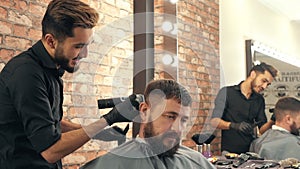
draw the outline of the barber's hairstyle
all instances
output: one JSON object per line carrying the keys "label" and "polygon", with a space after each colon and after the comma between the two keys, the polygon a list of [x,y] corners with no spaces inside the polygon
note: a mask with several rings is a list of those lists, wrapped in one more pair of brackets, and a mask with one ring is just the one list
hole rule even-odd
{"label": "barber's hairstyle", "polygon": [[289,114],[293,116],[295,116],[299,114],[300,112],[300,101],[295,98],[291,97],[283,97],[278,100],[275,106],[274,112],[275,114],[276,120],[282,120],[285,115]]}
{"label": "barber's hairstyle", "polygon": [[253,67],[252,68],[249,73],[249,75],[250,77],[250,73],[253,71],[255,71],[257,73],[265,73],[263,72],[268,71],[272,76],[274,78],[277,76],[278,72],[279,71],[272,66],[263,62],[260,64],[256,65]]}
{"label": "barber's hairstyle", "polygon": [[96,10],[92,8],[87,4],[78,0],[52,0],[49,4],[47,8],[46,12],[42,21],[42,31],[43,37],[50,32],[53,36],[61,42],[65,40],[68,37],[74,37],[73,29],[77,27],[86,28],[91,28],[95,27],[99,19],[99,15]]}
{"label": "barber's hairstyle", "polygon": [[161,79],[159,80],[154,80],[149,83],[148,84],[145,90],[144,95],[147,103],[149,103],[149,95],[152,94],[156,94],[166,98],[167,99],[174,99],[178,101],[178,103],[179,103],[184,106],[191,106],[192,102],[192,99],[188,91],[181,85],[175,81],[171,79]]}

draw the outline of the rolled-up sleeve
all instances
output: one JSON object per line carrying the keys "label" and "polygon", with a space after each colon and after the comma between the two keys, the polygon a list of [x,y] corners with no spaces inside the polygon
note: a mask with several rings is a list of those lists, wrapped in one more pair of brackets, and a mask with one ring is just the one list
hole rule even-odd
{"label": "rolled-up sleeve", "polygon": [[223,114],[226,104],[227,89],[224,86],[218,93],[216,98],[215,101],[215,106],[213,110],[212,116],[210,117],[215,118],[222,118]]}

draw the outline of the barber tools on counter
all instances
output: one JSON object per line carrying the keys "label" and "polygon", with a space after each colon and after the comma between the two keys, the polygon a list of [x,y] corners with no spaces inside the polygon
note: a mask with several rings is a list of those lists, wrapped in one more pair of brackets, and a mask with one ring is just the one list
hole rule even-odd
{"label": "barber tools on counter", "polygon": [[192,136],[192,140],[196,143],[197,147],[197,150],[205,156],[211,163],[215,165],[217,169],[231,169],[235,168],[240,169],[238,168],[260,169],[268,169],[266,168],[273,169],[286,169],[291,168],[296,169],[300,169],[300,162],[296,159],[288,159],[280,161],[280,162],[272,160],[266,160],[260,156],[256,153],[252,152],[247,152],[239,154],[227,152],[225,155],[225,153],[221,156],[213,156],[210,147],[211,142],[213,141],[216,136],[214,134],[208,133],[203,133],[199,134],[195,134]]}
{"label": "barber tools on counter", "polygon": [[280,166],[284,167],[286,169],[300,169],[300,161],[298,159],[292,158],[289,158],[279,161]]}
{"label": "barber tools on counter", "polygon": [[[279,167],[279,163],[275,161],[271,160],[265,160],[256,153],[252,152],[245,152],[247,153],[236,154],[232,153],[228,153],[225,155],[226,159],[220,160],[217,161],[215,165],[217,166],[217,169],[225,168],[229,169],[230,168],[240,168],[259,169],[265,169],[267,168],[274,169]],[[228,154],[232,154],[232,156],[230,158]]]}
{"label": "barber tools on counter", "polygon": [[203,133],[199,134],[196,134],[192,136],[192,140],[197,144],[197,148],[199,152],[203,154],[206,158],[208,158],[212,157],[212,153],[210,148],[210,144],[216,136],[210,133]]}
{"label": "barber tools on counter", "polygon": [[241,153],[238,158],[238,160],[233,162],[232,166],[235,168],[239,167],[241,165],[246,162],[249,158],[250,156],[246,154],[242,153]]}

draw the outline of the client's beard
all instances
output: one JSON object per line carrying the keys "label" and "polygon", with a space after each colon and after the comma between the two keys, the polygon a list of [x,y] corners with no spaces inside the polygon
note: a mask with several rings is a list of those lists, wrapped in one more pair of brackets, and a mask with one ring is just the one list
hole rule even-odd
{"label": "client's beard", "polygon": [[[153,152],[153,153],[158,155],[158,157],[172,157],[178,151],[180,139],[177,133],[173,131],[168,131],[160,135],[156,135],[153,131],[153,128],[152,123],[148,123],[145,127],[145,129],[144,133],[146,142],[149,144]],[[171,147],[169,146],[167,146],[163,143],[164,139],[168,138],[169,137],[177,139],[175,145]]]}
{"label": "client's beard", "polygon": [[297,136],[299,136],[299,129],[297,127],[295,122],[293,122],[293,124],[291,126],[291,133]]}

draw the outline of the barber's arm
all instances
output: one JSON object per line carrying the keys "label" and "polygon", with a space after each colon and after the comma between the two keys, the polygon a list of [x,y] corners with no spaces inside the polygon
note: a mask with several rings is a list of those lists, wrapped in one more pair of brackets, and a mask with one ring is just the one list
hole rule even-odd
{"label": "barber's arm", "polygon": [[248,133],[252,131],[253,131],[254,126],[251,124],[243,121],[238,123],[226,121],[222,119],[224,111],[226,111],[227,102],[226,104],[227,97],[226,88],[222,88],[218,93],[216,98],[215,101],[215,107],[212,114],[211,125],[219,129],[226,130],[235,130],[244,133]]}
{"label": "barber's arm", "polygon": [[81,125],[76,123],[74,123],[70,121],[64,119],[61,121],[61,125],[62,133],[63,133],[74,130],[82,128],[81,127]]}
{"label": "barber's arm", "polygon": [[[139,113],[136,107],[137,107],[139,103],[135,103],[135,98],[132,94],[129,99],[115,106],[111,111],[95,122],[86,126],[83,126],[78,129],[69,131],[61,134],[60,139],[48,148],[41,153],[44,159],[50,163],[54,163],[69,154],[73,152],[87,142],[104,128],[107,126],[117,122],[128,122],[133,120]],[[69,127],[73,125],[73,124],[62,122],[63,125],[67,125],[64,127]],[[77,126],[72,126],[75,127]]]}
{"label": "barber's arm", "polygon": [[275,124],[275,116],[273,113],[269,121],[263,125],[261,127],[259,130],[260,134],[262,134],[268,130],[269,129],[273,127],[271,126]]}
{"label": "barber's arm", "polygon": [[100,131],[105,127],[108,125],[105,119],[101,117],[101,119],[87,126],[86,127],[85,129],[81,128],[76,130],[73,130],[68,132],[62,133],[60,139],[47,149],[42,152],[41,153],[41,154],[46,161],[50,163],[54,163],[69,154],[73,152],[84,144],[90,140],[90,136],[87,134],[86,130],[90,133],[96,133]]}
{"label": "barber's arm", "polygon": [[231,123],[222,119],[223,113],[226,107],[226,96],[227,96],[226,92],[226,88],[222,88],[218,93],[216,98],[214,102],[215,102],[215,106],[212,114],[211,125],[219,129],[225,130],[229,129],[230,124]]}
{"label": "barber's arm", "polygon": [[267,117],[265,111],[265,103],[263,99],[263,104],[261,104],[260,108],[257,110],[261,110],[258,113],[258,115],[255,120],[257,126],[259,130],[259,133],[262,134],[270,128],[272,127],[273,123],[273,121],[267,121]]}
{"label": "barber's arm", "polygon": [[251,133],[249,132],[253,131],[254,126],[252,124],[245,122],[236,123],[232,122],[225,121],[219,118],[214,118],[212,119],[211,120],[211,124],[214,128],[215,127],[219,129],[226,130],[234,130],[244,133]]}
{"label": "barber's arm", "polygon": [[212,118],[211,121],[210,120],[212,126],[217,128],[219,129],[226,130],[230,129],[230,123],[232,122],[229,122],[225,121],[220,118]]}

